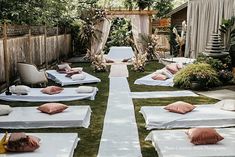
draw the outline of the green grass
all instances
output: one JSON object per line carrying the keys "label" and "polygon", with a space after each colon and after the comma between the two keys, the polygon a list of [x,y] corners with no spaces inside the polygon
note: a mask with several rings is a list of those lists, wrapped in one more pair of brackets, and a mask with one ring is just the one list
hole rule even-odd
{"label": "green grass", "polygon": [[[51,133],[55,132],[64,133],[74,132],[78,134],[81,139],[80,143],[75,151],[74,157],[96,157],[98,152],[102,131],[104,118],[106,109],[108,96],[109,92],[109,79],[108,77],[109,73],[94,73],[88,63],[73,64],[74,68],[78,66],[84,67],[84,71],[85,71],[96,76],[102,80],[102,82],[97,84],[90,84],[99,88],[99,91],[96,97],[95,101],[85,100],[73,101],[64,103],[68,105],[90,105],[91,109],[92,109],[91,124],[88,129],[82,128],[51,129],[41,129],[19,130],[8,130],[10,132],[14,131],[35,132],[40,132]],[[141,146],[143,157],[157,157],[157,153],[154,149],[151,143],[144,141],[149,132],[145,128],[145,124],[144,120],[142,116],[139,112],[141,106],[153,106],[166,105],[170,103],[174,102],[178,100],[186,101],[195,104],[206,104],[217,102],[217,100],[201,96],[199,97],[166,98],[162,99],[134,99],[136,117],[140,139]],[[128,78],[131,91],[139,92],[144,91],[151,91],[178,90],[180,89],[169,87],[143,86],[144,85],[134,85],[134,82],[136,79],[151,73],[154,71],[163,67],[164,66],[156,62],[149,62],[146,67],[146,72],[139,73],[132,71],[130,65],[129,68],[130,77]],[[8,102],[0,101],[1,104],[8,104],[14,107],[21,106],[37,106],[43,103],[36,103],[14,102]],[[50,86],[55,83],[50,82]],[[2,130],[0,131],[5,132],[6,130]]]}
{"label": "green grass", "polygon": [[[85,71],[96,76],[101,79],[102,82],[97,84],[90,84],[98,87],[99,91],[96,97],[95,101],[86,100],[82,100],[67,102],[61,102],[70,106],[75,105],[90,105],[92,112],[91,119],[91,123],[88,129],[84,128],[76,128],[56,129],[41,129],[19,130],[7,130],[7,131],[11,132],[16,131],[33,132],[54,133],[52,132],[61,133],[68,133],[73,132],[78,133],[78,135],[81,140],[76,150],[75,149],[74,157],[96,157],[98,152],[99,146],[100,141],[102,132],[104,117],[106,109],[107,101],[109,90],[109,83],[108,74],[110,73],[94,73],[88,63],[84,63],[80,64],[75,64],[73,65],[74,67],[79,66],[83,67]],[[8,104],[12,106],[12,107],[23,106],[37,106],[43,104],[41,103],[37,103],[15,102],[10,102],[12,103],[1,101],[0,104]],[[6,130],[1,130],[1,132],[5,132]],[[51,85],[54,83],[50,82],[49,84]]]}
{"label": "green grass", "polygon": [[[208,104],[217,102],[217,100],[209,98],[202,96],[198,96],[200,97],[189,97],[171,98],[151,99],[135,99],[133,100],[135,107],[136,120],[137,122],[140,140],[141,148],[142,153],[143,157],[158,157],[157,153],[152,145],[150,141],[145,141],[146,136],[151,132],[147,131],[145,127],[145,122],[143,117],[139,112],[141,107],[144,106],[163,106],[176,101],[185,101],[194,104]],[[168,87],[152,86],[138,85],[134,85],[134,81],[138,78],[140,78],[155,71],[164,67],[164,66],[158,63],[154,62],[149,62],[146,66],[146,71],[141,73],[135,72],[131,70],[131,67],[129,67],[129,76],[130,76],[129,80],[129,84],[132,92],[156,91],[169,91],[180,90],[180,89],[173,87]]]}

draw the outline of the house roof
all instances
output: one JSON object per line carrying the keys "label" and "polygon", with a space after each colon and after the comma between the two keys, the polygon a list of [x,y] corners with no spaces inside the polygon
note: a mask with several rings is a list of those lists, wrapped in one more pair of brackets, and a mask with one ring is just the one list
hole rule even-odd
{"label": "house roof", "polygon": [[186,8],[187,8],[188,4],[188,2],[185,3],[174,9],[165,16],[169,17],[178,12]]}

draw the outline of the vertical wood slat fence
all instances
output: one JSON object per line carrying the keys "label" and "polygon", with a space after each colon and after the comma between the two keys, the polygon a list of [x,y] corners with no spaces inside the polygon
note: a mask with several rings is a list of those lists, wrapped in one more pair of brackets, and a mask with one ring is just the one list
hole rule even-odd
{"label": "vertical wood slat fence", "polygon": [[0,25],[0,85],[5,83],[9,84],[9,81],[15,79],[17,75],[17,62],[25,62],[34,64],[39,67],[45,67],[52,62],[57,61],[61,58],[67,56],[71,51],[71,34],[67,33],[66,28],[57,28],[59,27],[48,28],[44,26],[16,26],[4,24],[5,25]]}

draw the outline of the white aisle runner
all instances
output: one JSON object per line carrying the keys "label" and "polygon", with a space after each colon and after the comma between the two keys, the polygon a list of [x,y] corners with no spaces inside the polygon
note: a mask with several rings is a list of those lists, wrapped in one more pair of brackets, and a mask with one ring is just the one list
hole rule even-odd
{"label": "white aisle runner", "polygon": [[103,131],[100,145],[98,155],[98,157],[142,157],[141,152],[138,133],[137,124],[136,125],[134,106],[130,94],[130,90],[128,82],[125,77],[110,77],[110,89],[107,108],[104,123]]}

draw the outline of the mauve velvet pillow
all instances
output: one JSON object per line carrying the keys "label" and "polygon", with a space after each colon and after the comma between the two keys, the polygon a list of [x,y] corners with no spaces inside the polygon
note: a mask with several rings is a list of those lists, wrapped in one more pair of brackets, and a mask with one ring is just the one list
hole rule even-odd
{"label": "mauve velvet pillow", "polygon": [[40,143],[39,145],[40,140],[39,138],[34,136],[28,135],[27,135],[24,133],[12,133],[9,138],[8,142],[6,146],[6,149],[11,152],[30,152],[34,151],[40,147]]}
{"label": "mauve velvet pillow", "polygon": [[166,69],[172,73],[172,74],[176,74],[179,70],[177,64],[173,63],[168,65],[167,64]]}
{"label": "mauve velvet pillow", "polygon": [[64,89],[60,87],[56,86],[49,86],[47,87],[42,89],[41,91],[42,93],[52,95],[61,93]]}
{"label": "mauve velvet pillow", "polygon": [[162,80],[162,81],[167,79],[168,78],[164,75],[159,73],[154,74],[151,78],[154,80]]}
{"label": "mauve velvet pillow", "polygon": [[195,107],[195,106],[189,103],[188,103],[181,101],[177,101],[177,102],[170,104],[163,108],[171,112],[183,114],[190,112],[197,107]]}
{"label": "mauve velvet pillow", "polygon": [[211,144],[215,144],[220,141],[224,139],[219,133],[217,133],[215,129],[209,128],[191,128],[193,129],[189,129],[186,133],[187,134],[189,139],[190,139],[190,142],[196,145],[202,145]]}
{"label": "mauve velvet pillow", "polygon": [[58,103],[47,103],[45,104],[44,104],[38,107],[37,109],[44,113],[50,114],[54,114],[62,112],[66,109],[68,108],[68,106],[64,104]]}

